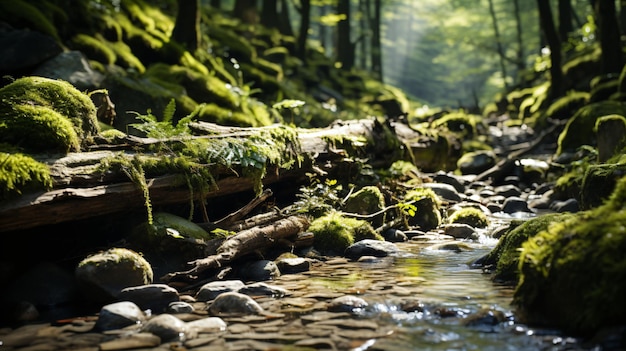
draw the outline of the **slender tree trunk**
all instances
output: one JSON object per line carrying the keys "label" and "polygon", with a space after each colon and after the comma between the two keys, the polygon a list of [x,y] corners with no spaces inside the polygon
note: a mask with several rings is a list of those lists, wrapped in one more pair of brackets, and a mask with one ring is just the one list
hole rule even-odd
{"label": "slender tree trunk", "polygon": [[347,71],[351,70],[354,65],[354,46],[351,40],[351,27],[350,0],[339,0],[337,7],[337,14],[343,14],[347,17],[338,23],[337,28],[338,33],[337,34],[337,59],[342,65],[342,69]]}
{"label": "slender tree trunk", "polygon": [[526,66],[526,59],[524,54],[524,50],[522,30],[522,22],[520,14],[519,0],[513,0],[514,10],[514,14],[516,22],[516,29],[517,51],[517,57],[516,61],[518,70],[524,70]]}
{"label": "slender tree trunk", "polygon": [[[369,13],[369,0],[359,0],[359,8],[361,13],[360,22],[359,20],[361,34],[364,35],[369,31],[370,14]],[[368,50],[367,46],[368,42],[367,40],[362,40],[359,45],[360,49],[359,54],[359,65],[362,70],[367,70]]]}
{"label": "slender tree trunk", "polygon": [[291,36],[295,36],[291,25],[290,18],[290,13],[288,4],[287,0],[281,0],[280,5],[279,26],[279,31],[284,35]]}
{"label": "slender tree trunk", "polygon": [[620,4],[619,21],[621,29],[621,31],[620,31],[622,35],[626,35],[626,0],[620,0]]}
{"label": "slender tree trunk", "polygon": [[382,15],[381,0],[374,0],[374,15],[372,21],[371,27],[372,31],[371,44],[371,58],[372,72],[378,79],[383,80],[382,61],[381,27]]}
{"label": "slender tree trunk", "polygon": [[489,10],[491,15],[495,38],[497,46],[497,50],[499,55],[500,61],[501,70],[505,87],[508,90],[507,75],[505,60],[505,55],[503,49],[499,31],[497,19],[495,9],[493,4],[493,0],[489,0]]}
{"label": "slender tree trunk", "polygon": [[549,100],[553,100],[563,95],[563,76],[561,64],[561,44],[554,22],[549,2],[545,0],[537,0],[539,15],[541,22],[541,28],[544,35],[550,48],[551,64],[550,72],[551,76],[551,83],[549,95]]}
{"label": "slender tree trunk", "polygon": [[598,20],[598,28],[600,43],[602,51],[601,60],[601,71],[603,74],[616,73],[620,73],[624,63],[619,28],[616,15],[615,1],[611,0],[601,0],[596,2],[595,7],[596,16]]}
{"label": "slender tree trunk", "polygon": [[568,41],[569,33],[573,32],[572,17],[572,8],[570,0],[558,0],[559,25],[559,35],[562,42]]}
{"label": "slender tree trunk", "polygon": [[210,6],[211,6],[216,9],[221,9],[221,0],[211,0],[210,2]]}
{"label": "slender tree trunk", "polygon": [[304,62],[306,62],[306,47],[308,35],[310,24],[310,10],[311,12],[310,0],[301,0],[301,16],[300,27],[298,37],[298,42],[297,49],[298,51],[297,56]]}
{"label": "slender tree trunk", "polygon": [[200,19],[199,0],[177,0],[178,8],[175,26],[172,33],[172,37],[175,41],[184,45],[188,51],[193,52],[199,47],[200,39]]}
{"label": "slender tree trunk", "polygon": [[264,0],[263,3],[261,13],[261,24],[269,28],[274,28],[278,27],[279,23],[279,18],[277,9],[278,1],[276,0]]}

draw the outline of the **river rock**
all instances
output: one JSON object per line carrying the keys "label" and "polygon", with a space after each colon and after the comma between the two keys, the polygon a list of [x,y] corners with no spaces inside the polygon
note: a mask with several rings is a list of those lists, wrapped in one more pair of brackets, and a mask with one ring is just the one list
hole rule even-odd
{"label": "river rock", "polygon": [[143,285],[152,283],[153,277],[153,272],[149,263],[139,254],[131,250],[123,248],[114,248],[90,256],[80,262],[75,270],[75,274],[79,284],[86,297],[94,301],[107,303],[115,300],[119,294],[124,288]]}
{"label": "river rock", "polygon": [[466,187],[462,178],[456,176],[452,174],[441,171],[434,174],[431,178],[437,183],[449,184],[454,187],[457,192],[461,193],[465,193]]}
{"label": "river rock", "polygon": [[100,311],[97,321],[94,328],[99,331],[103,331],[119,329],[146,321],[146,317],[143,311],[134,303],[127,301],[122,301],[103,306]]}
{"label": "river rock", "polygon": [[275,279],[275,278],[280,276],[280,271],[274,262],[270,260],[259,260],[257,261],[251,262],[244,265],[238,272],[242,279],[248,281],[262,281]]}
{"label": "river rock", "polygon": [[559,213],[568,212],[574,213],[580,211],[580,208],[579,203],[576,199],[572,198],[562,201],[555,201],[550,204],[549,208],[554,211]]}
{"label": "river rock", "polygon": [[160,337],[162,342],[183,341],[186,339],[188,330],[187,324],[171,314],[159,314],[161,315],[154,316],[143,325],[140,330],[143,332],[151,333]]}
{"label": "river rock", "polygon": [[390,242],[378,240],[370,239],[364,239],[353,244],[348,247],[345,251],[344,256],[350,259],[355,260],[362,256],[367,256],[384,257],[392,255],[398,253],[398,247],[394,244]]}
{"label": "river rock", "polygon": [[256,314],[260,314],[264,312],[263,308],[254,300],[250,296],[236,292],[227,292],[219,295],[215,299],[209,306],[208,309],[209,313],[213,316],[243,316]]}
{"label": "river rock", "polygon": [[305,258],[299,257],[295,257],[291,258],[281,258],[276,260],[276,265],[282,274],[292,274],[304,272],[309,271],[311,266],[310,260]]}
{"label": "river rock", "polygon": [[504,202],[502,209],[503,213],[511,214],[521,212],[529,213],[533,212],[529,209],[527,201],[519,197],[508,197]]}
{"label": "river rock", "polygon": [[240,280],[226,280],[224,281],[215,281],[204,284],[197,292],[195,298],[198,301],[209,301],[214,299],[218,296],[223,293],[230,292],[236,292],[240,289],[246,285]]}
{"label": "river rock", "polygon": [[403,242],[408,240],[408,238],[406,234],[401,230],[396,228],[389,228],[383,232],[383,237],[386,241],[391,242]]}
{"label": "river rock", "polygon": [[364,299],[351,295],[346,295],[335,298],[329,302],[327,306],[327,310],[331,312],[342,312],[359,313],[369,305]]}
{"label": "river rock", "polygon": [[471,226],[467,224],[461,223],[453,223],[443,226],[444,234],[451,236],[456,239],[474,239],[475,233],[475,229]]}
{"label": "river rock", "polygon": [[219,331],[225,331],[227,327],[226,322],[222,319],[218,317],[208,317],[188,322],[187,323],[187,328],[191,331],[199,333],[209,333]]}
{"label": "river rock", "polygon": [[458,192],[452,185],[441,183],[425,183],[421,186],[432,189],[435,193],[437,195],[443,199],[454,202],[460,202],[462,199]]}
{"label": "river rock", "polygon": [[245,294],[251,296],[260,296],[283,297],[289,294],[289,291],[283,288],[277,286],[273,286],[263,282],[258,282],[246,285],[238,290],[239,293]]}
{"label": "river rock", "polygon": [[166,309],[166,313],[177,314],[188,313],[192,313],[194,310],[194,308],[190,303],[182,301],[174,301],[169,304]]}
{"label": "river rock", "polygon": [[133,302],[139,306],[143,310],[149,309],[156,313],[162,313],[172,303],[180,300],[177,290],[165,284],[151,284],[149,285],[145,285],[126,288],[122,290],[118,296],[118,300],[124,300]]}
{"label": "river rock", "polygon": [[79,90],[84,91],[94,90],[99,88],[105,76],[93,70],[84,55],[79,51],[66,51],[44,62],[33,71],[32,75],[40,76],[55,79],[60,79],[69,82]]}

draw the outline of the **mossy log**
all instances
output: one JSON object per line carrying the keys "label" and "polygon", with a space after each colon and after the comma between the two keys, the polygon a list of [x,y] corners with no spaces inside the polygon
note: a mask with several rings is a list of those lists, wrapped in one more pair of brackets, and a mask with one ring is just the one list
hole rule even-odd
{"label": "mossy log", "polygon": [[[148,145],[159,142],[155,139],[129,136],[115,145],[106,144],[94,145],[89,152],[71,153],[55,157],[48,155],[40,155],[37,160],[49,166],[54,185],[52,190],[24,194],[17,198],[0,202],[0,232],[15,231],[88,218],[142,208],[146,205],[142,190],[123,173],[101,173],[96,171],[101,161],[122,151],[130,156],[144,154]],[[401,144],[379,142],[389,138],[390,127],[373,119],[365,119],[335,123],[327,128],[298,130],[298,137],[304,161],[297,167],[289,169],[268,169],[266,175],[262,180],[264,186],[295,186],[294,191],[307,180],[306,173],[314,170],[328,172],[334,163],[348,157],[366,157],[370,163],[389,163],[395,161],[389,156],[398,152]],[[181,184],[180,177],[168,173],[146,179],[152,205],[188,204],[191,196],[198,200],[198,192],[191,193],[187,185]],[[206,194],[205,199],[254,190],[254,181],[225,168],[222,174],[217,175],[214,189]],[[206,135],[196,136],[202,138],[245,137],[258,128],[247,128],[225,127],[210,123],[196,122],[191,127],[197,131],[203,130]],[[358,150],[347,150],[356,144],[345,140],[358,140]]]}

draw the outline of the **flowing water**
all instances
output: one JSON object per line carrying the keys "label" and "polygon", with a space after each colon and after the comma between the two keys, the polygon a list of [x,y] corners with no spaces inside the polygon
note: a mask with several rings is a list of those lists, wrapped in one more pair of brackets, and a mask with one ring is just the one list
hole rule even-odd
{"label": "flowing water", "polygon": [[308,291],[322,290],[355,295],[367,301],[368,305],[360,314],[360,319],[375,320],[379,325],[392,326],[388,336],[370,340],[352,350],[549,350],[583,350],[580,340],[563,335],[557,331],[529,327],[517,321],[512,304],[513,287],[496,284],[481,269],[471,269],[468,263],[489,252],[496,242],[492,239],[477,243],[462,243],[463,251],[437,250],[429,249],[429,244],[412,242],[398,244],[403,253],[398,257],[374,261],[370,263],[343,262],[334,268],[332,263],[324,268],[312,269],[305,282]]}

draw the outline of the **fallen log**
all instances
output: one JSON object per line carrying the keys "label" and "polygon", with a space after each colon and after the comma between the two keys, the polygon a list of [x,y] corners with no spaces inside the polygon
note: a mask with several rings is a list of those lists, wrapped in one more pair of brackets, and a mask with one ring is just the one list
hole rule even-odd
{"label": "fallen log", "polygon": [[[130,157],[137,155],[145,155],[149,145],[167,142],[175,143],[181,141],[175,138],[164,141],[152,138],[141,138],[134,136],[128,136],[120,142],[123,151],[112,151],[111,145],[94,145],[90,151],[56,156],[40,155],[37,159],[49,166],[54,185],[53,190],[24,194],[18,198],[0,202],[0,232],[15,231],[127,211],[145,207],[144,192],[123,173],[103,173],[96,171],[102,160],[122,152]],[[367,158],[370,164],[389,164],[394,161],[389,155],[398,154],[397,144],[382,142],[395,132],[375,119],[339,121],[326,128],[318,129],[297,129],[298,153],[306,159],[300,164],[289,169],[280,169],[274,166],[268,167],[266,175],[262,180],[263,186],[293,186],[296,191],[298,185],[307,181],[306,172],[328,172],[334,164],[347,157],[358,157]],[[146,179],[150,200],[153,206],[188,203],[193,200],[199,201],[254,189],[254,181],[228,169],[223,169],[216,177],[215,187],[201,198],[199,193],[191,193],[187,185],[180,182],[176,175],[168,174],[157,175]],[[190,128],[208,134],[196,136],[192,138],[214,138],[236,137],[245,138],[264,128],[248,128],[226,127],[204,122],[194,122]],[[344,150],[347,145],[354,150]]]}
{"label": "fallen log", "polygon": [[190,262],[193,267],[186,271],[169,273],[162,277],[160,280],[166,283],[175,282],[192,282],[198,279],[199,276],[206,274],[206,271],[222,269],[234,260],[248,254],[276,245],[277,242],[284,242],[289,245],[294,245],[292,242],[297,234],[307,229],[309,225],[308,220],[303,216],[293,216],[278,220],[269,225],[261,227],[256,227],[241,231],[234,235],[229,237],[221,243],[214,253],[205,258]]}

